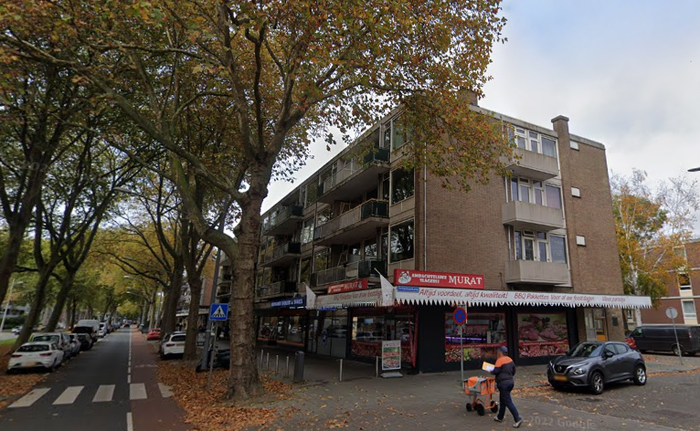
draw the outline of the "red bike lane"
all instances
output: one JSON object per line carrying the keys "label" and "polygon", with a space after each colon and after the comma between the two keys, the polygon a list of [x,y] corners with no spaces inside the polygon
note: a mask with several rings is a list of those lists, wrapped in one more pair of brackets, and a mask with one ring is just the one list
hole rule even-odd
{"label": "red bike lane", "polygon": [[189,431],[193,428],[183,421],[184,413],[173,398],[169,388],[159,383],[157,379],[157,355],[152,346],[146,341],[146,337],[135,329],[131,334],[131,339],[129,348],[128,379],[130,391],[131,416],[127,418],[127,431]]}

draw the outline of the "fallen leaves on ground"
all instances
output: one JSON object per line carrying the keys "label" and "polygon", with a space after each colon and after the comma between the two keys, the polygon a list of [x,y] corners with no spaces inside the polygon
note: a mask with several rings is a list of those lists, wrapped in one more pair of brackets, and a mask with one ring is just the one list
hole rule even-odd
{"label": "fallen leaves on ground", "polygon": [[[196,373],[192,365],[185,362],[170,362],[160,361],[157,372],[159,381],[171,387],[176,400],[185,412],[185,421],[201,431],[236,431],[243,430],[249,427],[263,427],[271,424],[277,419],[278,413],[277,408],[272,408],[253,406],[235,406],[225,399],[228,371],[219,369],[213,371],[211,390],[207,390],[208,373]],[[263,384],[266,394],[261,397],[261,401],[272,401],[288,398],[291,386],[263,376]]]}
{"label": "fallen leaves on ground", "polygon": [[11,346],[2,346],[0,349],[0,410],[4,408],[13,398],[23,395],[46,377],[46,373],[37,372],[8,375],[5,372],[10,356]]}

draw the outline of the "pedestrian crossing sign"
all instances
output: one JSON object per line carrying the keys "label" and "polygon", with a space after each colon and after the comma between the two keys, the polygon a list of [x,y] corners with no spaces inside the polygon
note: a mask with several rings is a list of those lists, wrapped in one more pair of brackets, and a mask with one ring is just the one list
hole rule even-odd
{"label": "pedestrian crossing sign", "polygon": [[229,304],[219,303],[215,303],[210,306],[209,320],[214,321],[226,321],[228,318],[228,314]]}

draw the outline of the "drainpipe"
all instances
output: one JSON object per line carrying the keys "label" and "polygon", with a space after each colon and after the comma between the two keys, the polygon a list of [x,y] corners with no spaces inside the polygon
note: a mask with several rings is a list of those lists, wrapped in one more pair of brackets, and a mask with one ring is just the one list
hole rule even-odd
{"label": "drainpipe", "polygon": [[423,171],[424,176],[423,189],[423,270],[427,272],[427,166],[424,162]]}

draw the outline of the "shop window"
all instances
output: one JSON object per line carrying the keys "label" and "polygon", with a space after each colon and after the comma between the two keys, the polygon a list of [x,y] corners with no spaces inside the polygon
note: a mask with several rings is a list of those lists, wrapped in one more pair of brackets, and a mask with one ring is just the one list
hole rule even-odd
{"label": "shop window", "polygon": [[392,192],[392,204],[395,204],[413,196],[414,194],[414,170],[407,170],[400,168],[391,172]]}
{"label": "shop window", "polygon": [[264,341],[275,340],[277,339],[278,323],[278,318],[275,316],[262,316],[259,321],[258,340]]}
{"label": "shop window", "polygon": [[519,357],[535,357],[561,355],[569,349],[567,324],[565,313],[517,313],[517,318],[519,353]]}
{"label": "shop window", "polygon": [[282,316],[278,317],[277,329],[276,334],[276,339],[279,344],[298,346],[304,346],[304,335],[306,331],[306,317],[298,315],[291,315],[289,316]]}
{"label": "shop window", "polygon": [[686,273],[678,273],[678,282],[680,290],[691,290],[692,288],[690,278],[688,274]]}
{"label": "shop window", "polygon": [[408,363],[412,361],[412,350],[415,346],[411,342],[411,338],[414,334],[414,323],[411,314],[383,314],[379,315],[354,316],[352,323],[352,334],[351,351],[354,356],[373,358],[377,356],[381,356],[381,349],[382,341],[400,340],[402,361]]}
{"label": "shop window", "polygon": [[410,219],[410,221],[393,226],[391,228],[390,254],[391,262],[396,262],[414,257],[414,221]]}
{"label": "shop window", "polygon": [[[495,361],[495,349],[500,346],[505,346],[507,340],[505,314],[501,313],[477,313],[469,312],[467,321],[463,327],[461,336],[465,360],[488,360]],[[460,362],[460,328],[454,323],[453,312],[445,312],[445,362]]]}

